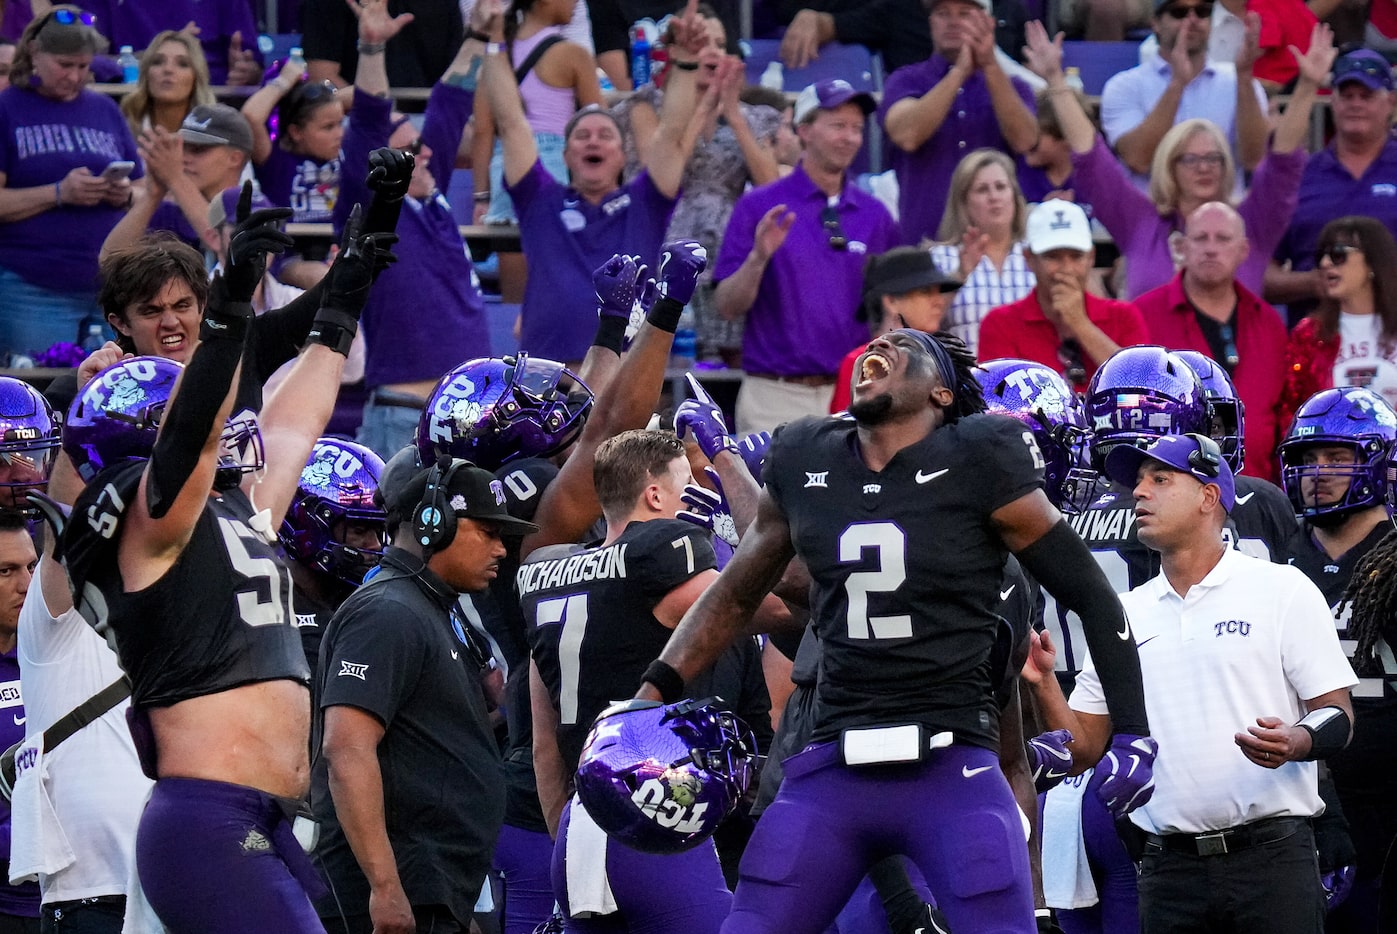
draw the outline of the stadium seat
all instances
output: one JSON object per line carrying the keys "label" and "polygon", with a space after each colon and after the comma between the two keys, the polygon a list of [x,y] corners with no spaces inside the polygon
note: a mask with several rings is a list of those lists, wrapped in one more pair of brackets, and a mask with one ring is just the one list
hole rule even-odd
{"label": "stadium seat", "polygon": [[1133,67],[1139,64],[1139,42],[1067,41],[1063,44],[1063,67],[1075,66],[1079,69],[1085,92],[1089,95],[1100,95],[1107,80],[1115,74]]}
{"label": "stadium seat", "polygon": [[[843,78],[858,89],[873,92],[881,89],[881,67],[869,49],[861,45],[849,45],[833,42],[822,47],[820,56],[806,68],[786,70],[784,74],[784,90],[794,94],[807,85],[826,79]],[[745,62],[748,83],[757,85],[768,64],[778,57],[780,43],[779,39],[754,39],[743,43],[750,48]]]}

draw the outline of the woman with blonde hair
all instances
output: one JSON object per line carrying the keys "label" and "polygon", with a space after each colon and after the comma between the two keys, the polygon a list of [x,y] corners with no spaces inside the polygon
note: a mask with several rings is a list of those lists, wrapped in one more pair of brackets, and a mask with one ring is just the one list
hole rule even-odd
{"label": "woman with blonde hair", "polygon": [[196,38],[182,31],[167,30],[156,34],[142,55],[136,87],[122,99],[120,106],[134,135],[139,136],[144,130],[159,126],[172,133],[177,132],[186,115],[196,106],[215,103],[215,99],[211,89],[208,65],[201,46]]}
{"label": "woman with blonde hair", "polygon": [[[1139,191],[1066,86],[1062,68],[1061,34],[1051,41],[1041,24],[1028,25],[1028,59],[1031,70],[1047,81],[1066,140],[1074,154],[1076,196],[1093,207],[1094,215],[1111,234],[1127,264],[1125,298],[1132,298],[1170,281],[1176,272],[1168,241],[1195,208],[1212,201],[1229,201],[1237,179],[1235,159],[1227,139],[1213,123],[1199,119],[1186,120],[1168,130],[1156,150],[1151,167],[1149,195]],[[1275,128],[1267,152],[1252,177],[1251,191],[1235,206],[1245,224],[1251,247],[1248,257],[1237,270],[1236,279],[1251,292],[1260,295],[1267,263],[1284,232],[1296,205],[1306,154],[1303,146],[1318,85],[1328,76],[1335,54],[1328,26],[1316,25],[1305,54],[1291,47],[1301,72],[1290,102]]]}
{"label": "woman with blonde hair", "polygon": [[963,158],[952,175],[944,214],[938,232],[939,243],[930,246],[933,261],[942,272],[959,277],[963,283],[947,313],[944,327],[964,342],[973,354],[977,350],[980,321],[994,308],[1018,300],[1032,290],[1036,281],[1025,262],[1023,241],[1027,214],[1026,202],[1019,187],[1013,161],[1003,152],[992,149],[977,149]]}

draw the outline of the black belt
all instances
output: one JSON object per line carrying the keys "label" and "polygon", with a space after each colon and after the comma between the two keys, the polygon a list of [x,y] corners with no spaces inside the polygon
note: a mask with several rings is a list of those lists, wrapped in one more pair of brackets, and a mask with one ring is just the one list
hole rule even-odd
{"label": "black belt", "polygon": [[409,394],[379,389],[375,389],[371,395],[371,399],[375,404],[390,407],[400,407],[421,410],[427,404],[425,400]]}
{"label": "black belt", "polygon": [[1285,839],[1293,835],[1309,823],[1308,819],[1297,817],[1278,817],[1258,821],[1223,830],[1197,834],[1179,833],[1162,835],[1146,833],[1146,843],[1168,850],[1203,857],[1222,855]]}

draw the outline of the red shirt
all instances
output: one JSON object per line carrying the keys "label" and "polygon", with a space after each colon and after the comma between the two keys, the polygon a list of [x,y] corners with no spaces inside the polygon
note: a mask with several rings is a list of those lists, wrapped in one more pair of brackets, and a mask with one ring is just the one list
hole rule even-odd
{"label": "red shirt", "polygon": [[[1278,312],[1239,283],[1234,283],[1237,297],[1236,320],[1238,366],[1231,375],[1237,392],[1245,408],[1245,474],[1274,482],[1279,479],[1276,451],[1281,431],[1288,427],[1279,424],[1277,408],[1286,379],[1285,356],[1287,333],[1283,320]],[[1177,274],[1170,282],[1138,297],[1135,302],[1144,315],[1153,342],[1174,350],[1193,350],[1211,357],[1212,352],[1182,285],[1182,274]]]}
{"label": "red shirt", "polygon": [[1259,44],[1262,53],[1252,68],[1254,77],[1284,85],[1298,76],[1299,69],[1288,47],[1294,45],[1303,53],[1308,51],[1313,28],[1318,21],[1302,0],[1247,0],[1247,12],[1256,12],[1261,20]]}
{"label": "red shirt", "polygon": [[838,372],[829,411],[834,414],[846,411],[851,401],[852,382],[854,365],[857,359],[867,348],[867,343],[860,345],[848,353],[841,363]]}
{"label": "red shirt", "polygon": [[[1044,316],[1035,289],[1018,301],[993,309],[981,322],[978,352],[980,361],[1004,358],[1019,358],[1039,362],[1066,376],[1058,351],[1062,341],[1055,326]],[[1135,304],[1106,299],[1087,293],[1084,297],[1086,314],[1089,320],[1121,347],[1149,342],[1149,335],[1141,313]],[[1085,380],[1073,388],[1083,393],[1100,363],[1083,354],[1086,371]]]}

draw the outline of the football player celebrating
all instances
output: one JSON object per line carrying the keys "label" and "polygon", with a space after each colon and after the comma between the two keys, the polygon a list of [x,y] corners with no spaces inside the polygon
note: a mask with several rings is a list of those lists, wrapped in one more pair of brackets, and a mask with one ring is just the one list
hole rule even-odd
{"label": "football player celebrating", "polygon": [[27,510],[31,508],[24,497],[29,490],[45,490],[59,445],[60,424],[46,399],[30,384],[12,377],[0,377],[0,508]]}
{"label": "football player celebrating", "polygon": [[[1001,621],[997,613],[1006,557],[1011,550],[1042,585],[1082,613],[1092,651],[1106,653],[1117,750],[1130,747],[1140,756],[1132,773],[1103,769],[1100,793],[1124,812],[1148,799],[1154,744],[1149,738],[1133,639],[1114,591],[1042,490],[1043,459],[1031,432],[1012,419],[986,414],[971,355],[952,337],[901,329],[873,340],[857,365],[849,420],[809,417],[782,427],[772,438],[756,520],[733,559],[681,622],[661,657],[647,669],[639,697],[671,701],[683,695],[684,683],[742,633],[792,557],[802,558],[813,580],[811,623],[824,643],[813,746],[785,761],[785,783],[749,843],[725,934],[821,929],[831,921],[875,859],[892,852],[908,856],[921,872],[954,930],[1036,931],[1023,821],[999,765],[998,711],[988,661]],[[878,808],[849,807],[857,800],[877,800]]]}
{"label": "football player celebrating", "polygon": [[213,282],[198,345],[158,420],[159,434],[147,456],[127,446],[134,424],[107,409],[135,405],[150,425],[137,378],[110,384],[100,373],[79,395],[71,416],[100,424],[85,445],[71,443],[64,449],[88,484],[78,497],[64,539],[66,561],[79,609],[90,622],[114,631],[121,664],[133,681],[132,718],[148,771],[157,781],[137,832],[137,868],[147,897],[166,927],[175,932],[320,931],[307,891],[319,881],[293,835],[286,805],[305,795],[309,774],[309,672],[289,614],[290,581],[272,545],[311,449],[332,411],[343,365],[371,284],[377,250],[374,236],[347,232],[338,273],[333,269],[309,339],[290,375],[267,402],[259,422],[249,415],[237,453],[265,448],[267,458],[227,458],[224,436],[252,314],[251,296],[265,269],[265,255],[292,245],[276,225],[290,212],[274,209],[249,215],[250,184],[241,199],[227,270]]}

